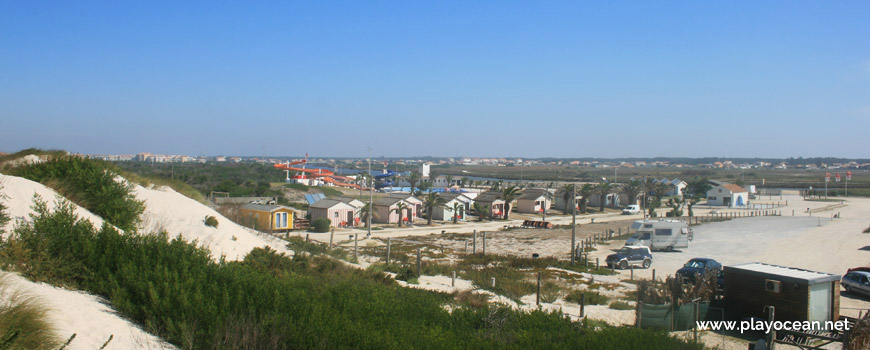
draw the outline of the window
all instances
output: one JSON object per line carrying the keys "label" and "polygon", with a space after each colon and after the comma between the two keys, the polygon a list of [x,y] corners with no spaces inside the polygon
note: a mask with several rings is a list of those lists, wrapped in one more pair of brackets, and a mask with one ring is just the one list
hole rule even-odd
{"label": "window", "polygon": [[665,235],[669,236],[672,235],[672,230],[670,229],[655,229],[655,235],[660,236]]}
{"label": "window", "polygon": [[338,218],[339,217],[339,213],[337,212],[338,211],[334,212],[334,218]]}
{"label": "window", "polygon": [[275,214],[275,220],[274,224],[275,228],[287,228],[288,226],[288,214],[285,212],[280,212]]}

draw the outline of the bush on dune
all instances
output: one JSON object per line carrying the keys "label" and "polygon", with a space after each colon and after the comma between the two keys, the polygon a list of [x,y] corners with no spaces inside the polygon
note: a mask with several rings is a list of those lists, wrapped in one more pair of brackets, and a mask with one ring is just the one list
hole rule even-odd
{"label": "bush on dune", "polygon": [[183,348],[240,348],[263,349],[308,348],[431,348],[435,349],[462,348],[701,349],[664,334],[629,328],[595,329],[572,323],[559,314],[536,311],[529,313],[491,306],[473,307],[460,304],[449,313],[443,306],[457,302],[451,295],[399,287],[382,273],[351,268],[328,257],[297,255],[292,258],[268,249],[256,249],[242,262],[211,261],[209,251],[178,239],[168,240],[165,235],[120,234],[108,224],[99,229],[76,217],[70,204],[60,202],[55,212],[49,212],[44,204],[37,203],[32,223],[17,227],[9,239],[0,242],[0,262],[7,268],[16,268],[27,276],[73,286],[104,297],[122,315],[142,325],[147,330]]}
{"label": "bush on dune", "polygon": [[53,188],[70,200],[98,215],[108,222],[125,231],[134,231],[140,220],[139,216],[144,210],[144,205],[141,201],[137,201],[132,193],[132,184],[114,181],[118,173],[112,165],[106,162],[73,156],[63,156],[47,162],[25,165],[11,169],[10,174],[42,183]]}

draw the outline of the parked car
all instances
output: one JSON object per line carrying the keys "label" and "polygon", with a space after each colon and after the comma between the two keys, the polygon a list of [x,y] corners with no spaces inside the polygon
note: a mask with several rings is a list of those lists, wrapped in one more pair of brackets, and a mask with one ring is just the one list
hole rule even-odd
{"label": "parked car", "polygon": [[629,205],[623,209],[622,214],[625,215],[631,215],[638,214],[642,211],[641,210],[638,205]]}
{"label": "parked car", "polygon": [[684,266],[677,271],[678,275],[682,276],[684,282],[692,283],[696,282],[697,275],[705,275],[709,273],[717,274],[717,281],[719,277],[719,272],[723,270],[722,265],[714,259],[706,258],[692,258]]}
{"label": "parked car", "polygon": [[870,272],[860,271],[851,271],[842,277],[841,281],[841,285],[845,288],[846,292],[851,293],[858,293],[866,295],[870,295]]}
{"label": "parked car", "polygon": [[612,268],[617,267],[621,269],[626,269],[630,266],[640,266],[644,268],[649,268],[653,259],[649,248],[644,246],[624,246],[615,253],[608,255],[605,261],[608,267]]}
{"label": "parked car", "polygon": [[870,267],[863,266],[865,267],[856,267],[848,269],[847,272],[861,271],[866,272],[870,272]]}

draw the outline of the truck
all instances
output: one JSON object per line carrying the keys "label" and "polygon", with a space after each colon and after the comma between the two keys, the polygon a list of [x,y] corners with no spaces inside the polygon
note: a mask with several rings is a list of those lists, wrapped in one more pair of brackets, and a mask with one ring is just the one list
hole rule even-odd
{"label": "truck", "polygon": [[626,246],[644,246],[648,247],[652,250],[658,250],[671,251],[677,248],[688,248],[688,244],[693,238],[693,233],[687,222],[675,219],[646,219],[635,221],[631,227],[635,231],[625,243]]}

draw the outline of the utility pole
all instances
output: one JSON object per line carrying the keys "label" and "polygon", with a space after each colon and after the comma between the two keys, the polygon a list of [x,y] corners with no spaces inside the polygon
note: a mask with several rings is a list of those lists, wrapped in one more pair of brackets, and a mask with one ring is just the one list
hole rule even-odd
{"label": "utility pole", "polygon": [[576,184],[572,184],[572,195],[571,199],[572,211],[572,225],[571,248],[571,265],[574,266],[575,264],[575,255],[576,233]]}

